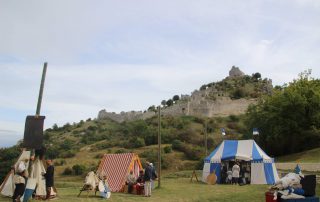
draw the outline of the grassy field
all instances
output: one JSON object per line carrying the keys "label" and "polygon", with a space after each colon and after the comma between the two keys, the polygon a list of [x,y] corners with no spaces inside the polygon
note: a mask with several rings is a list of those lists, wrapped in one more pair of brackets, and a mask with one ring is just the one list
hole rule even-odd
{"label": "grassy field", "polygon": [[320,163],[320,148],[315,148],[317,149],[314,149],[298,153],[285,156],[278,157],[276,158],[276,162],[282,162],[299,163]]}
{"label": "grassy field", "polygon": [[[166,175],[162,180],[161,188],[153,190],[152,198],[147,198],[140,196],[123,193],[112,193],[111,197],[108,201],[120,202],[129,201],[178,201],[215,201],[220,202],[240,201],[261,202],[265,201],[265,193],[268,189],[268,185],[248,185],[244,186],[232,185],[209,185],[199,182],[190,182],[191,171],[185,171]],[[59,198],[55,201],[68,202],[87,202],[102,201],[103,199],[91,193],[87,197],[84,191],[80,197],[77,197],[83,180],[81,177],[64,177],[66,178],[57,177],[56,182],[56,186],[58,190]],[[10,198],[0,198],[0,201],[10,201]],[[317,195],[320,195],[320,185],[317,186]]]}

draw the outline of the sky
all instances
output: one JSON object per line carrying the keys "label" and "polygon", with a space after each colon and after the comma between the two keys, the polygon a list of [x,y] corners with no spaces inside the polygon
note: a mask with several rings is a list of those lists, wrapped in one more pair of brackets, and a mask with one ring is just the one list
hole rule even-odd
{"label": "sky", "polygon": [[297,78],[299,73],[307,69],[312,69],[312,77],[320,79],[320,0],[247,0],[239,1],[225,0],[221,1],[213,0],[90,0],[30,0],[26,1],[10,0],[0,0],[0,147],[12,146],[23,137],[26,115],[35,115],[43,64],[48,61],[48,67],[42,103],[41,114],[46,116],[44,128],[49,128],[56,123],[60,126],[90,118],[96,118],[99,110],[104,109],[110,112],[116,112],[147,109],[150,105],[159,105],[162,100],[172,98],[173,95],[190,94],[203,84],[224,79],[234,64],[247,74],[259,72],[265,77],[273,79],[273,85],[281,85]]}

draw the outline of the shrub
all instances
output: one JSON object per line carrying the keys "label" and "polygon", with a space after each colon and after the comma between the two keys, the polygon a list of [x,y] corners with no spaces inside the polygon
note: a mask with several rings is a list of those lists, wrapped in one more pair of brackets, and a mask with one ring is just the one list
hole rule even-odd
{"label": "shrub", "polygon": [[235,99],[238,99],[243,98],[247,96],[247,93],[245,89],[243,88],[238,88],[236,89],[232,92],[232,96],[231,97]]}
{"label": "shrub", "polygon": [[139,138],[135,138],[132,142],[132,144],[133,148],[137,148],[145,146],[145,142],[144,139],[137,137]]}
{"label": "shrub", "polygon": [[124,149],[119,149],[114,152],[117,154],[122,153],[126,153],[126,150]]}
{"label": "shrub", "polygon": [[227,124],[227,127],[231,129],[238,129],[239,128],[237,123],[233,122],[231,122]]}
{"label": "shrub", "polygon": [[144,139],[137,137],[133,137],[135,138],[130,138],[129,140],[125,142],[123,146],[128,149],[131,148],[137,148],[145,146],[145,142]]}
{"label": "shrub", "polygon": [[200,158],[197,163],[195,169],[198,170],[202,170],[204,165],[204,158]]}
{"label": "shrub", "polygon": [[208,137],[207,141],[207,145],[208,149],[214,148],[215,144],[213,137]]}
{"label": "shrub", "polygon": [[172,151],[172,147],[171,146],[167,146],[165,147],[164,148],[164,153],[171,153]]}
{"label": "shrub", "polygon": [[187,157],[192,160],[196,160],[200,159],[203,153],[202,149],[190,145],[184,144],[182,148],[181,148]]}
{"label": "shrub", "polygon": [[156,162],[158,158],[158,154],[156,150],[148,150],[143,152],[139,155],[142,157],[146,159],[147,161],[152,162]]}
{"label": "shrub", "polygon": [[103,153],[99,153],[95,155],[96,160],[97,159],[101,159],[104,155]]}
{"label": "shrub", "polygon": [[72,175],[73,171],[70,167],[66,167],[68,168],[65,168],[62,174],[65,175]]}
{"label": "shrub", "polygon": [[56,160],[58,161],[54,161],[54,165],[57,166],[61,166],[66,164],[66,161],[63,159],[59,160],[61,161]]}
{"label": "shrub", "polygon": [[61,143],[60,148],[61,150],[65,150],[66,151],[71,149],[73,145],[73,142],[71,140],[67,139],[68,140],[65,140]]}
{"label": "shrub", "polygon": [[50,159],[54,159],[58,157],[60,155],[59,150],[55,147],[49,147],[46,152],[46,156]]}
{"label": "shrub", "polygon": [[72,169],[74,174],[77,175],[81,175],[85,172],[86,168],[84,165],[80,164],[77,164],[73,166]]}
{"label": "shrub", "polygon": [[175,139],[177,140],[173,140],[172,145],[172,149],[179,150],[181,149],[179,148],[181,148],[183,143],[179,140]]}
{"label": "shrub", "polygon": [[89,126],[87,129],[91,131],[95,131],[99,128],[96,126]]}
{"label": "shrub", "polygon": [[204,124],[205,123],[204,119],[197,117],[195,117],[194,120],[194,122],[201,124]]}
{"label": "shrub", "polygon": [[166,158],[164,157],[166,156],[162,156],[161,159],[161,168],[163,169],[167,169],[169,167],[170,163],[168,159]]}
{"label": "shrub", "polygon": [[239,117],[238,117],[234,115],[230,115],[229,118],[230,121],[233,122],[238,122],[239,121]]}
{"label": "shrub", "polygon": [[76,152],[72,150],[67,151],[63,152],[59,155],[59,157],[64,158],[71,158],[75,156],[76,154]]}

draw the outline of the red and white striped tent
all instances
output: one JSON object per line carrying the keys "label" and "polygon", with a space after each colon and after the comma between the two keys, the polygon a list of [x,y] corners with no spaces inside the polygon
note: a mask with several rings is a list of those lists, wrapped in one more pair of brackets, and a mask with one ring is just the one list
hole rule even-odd
{"label": "red and white striped tent", "polygon": [[122,154],[105,154],[102,159],[98,168],[97,173],[100,177],[106,175],[109,186],[111,192],[123,192],[126,180],[126,177],[129,173],[132,169],[137,178],[139,174],[139,171],[143,169],[139,158],[137,154],[131,153],[124,153]]}

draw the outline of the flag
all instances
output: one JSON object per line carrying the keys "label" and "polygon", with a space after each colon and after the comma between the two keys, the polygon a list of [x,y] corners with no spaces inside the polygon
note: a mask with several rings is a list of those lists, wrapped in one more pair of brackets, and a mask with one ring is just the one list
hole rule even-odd
{"label": "flag", "polygon": [[221,133],[224,137],[226,134],[226,133],[224,128],[221,128]]}
{"label": "flag", "polygon": [[297,164],[294,170],[294,174],[295,173],[301,176],[302,177],[304,177],[304,175],[302,174],[300,166]]}
{"label": "flag", "polygon": [[259,135],[259,133],[258,128],[253,128],[253,135]]}

